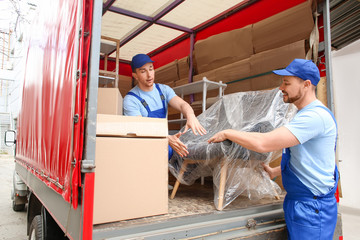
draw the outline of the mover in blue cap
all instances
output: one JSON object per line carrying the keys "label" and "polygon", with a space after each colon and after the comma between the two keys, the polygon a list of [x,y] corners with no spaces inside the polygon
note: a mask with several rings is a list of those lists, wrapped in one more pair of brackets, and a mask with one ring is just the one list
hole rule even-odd
{"label": "mover in blue cap", "polygon": [[338,181],[338,173],[335,161],[335,149],[337,134],[337,125],[333,113],[317,99],[315,91],[320,78],[319,70],[311,60],[295,59],[284,69],[272,71],[283,78],[279,89],[283,92],[283,102],[294,104],[298,108],[298,112],[290,123],[267,133],[242,132],[229,129],[218,133],[209,139],[209,143],[223,141],[228,139],[251,150],[259,152],[268,152],[283,149],[281,165],[275,168],[263,165],[265,170],[273,178],[281,174],[284,187],[287,193],[283,204],[289,239],[293,240],[314,239],[332,239],[337,221],[337,204],[334,194],[336,190]]}
{"label": "mover in blue cap", "polygon": [[[123,105],[124,107],[124,115],[133,116],[138,116],[160,118],[167,118],[167,107],[169,105],[183,114],[187,120],[183,133],[190,129],[192,130],[195,135],[200,134],[201,135],[206,134],[206,130],[201,125],[195,115],[193,110],[190,105],[181,98],[177,96],[173,90],[168,85],[158,84],[154,83],[155,79],[155,72],[153,62],[147,54],[138,54],[133,57],[131,62],[132,72],[132,76],[137,80],[138,84],[125,96]],[[182,158],[188,154],[187,147],[180,141],[179,137],[181,133],[168,136],[169,144],[172,148],[169,148],[169,157],[170,159],[172,149],[176,151]]]}

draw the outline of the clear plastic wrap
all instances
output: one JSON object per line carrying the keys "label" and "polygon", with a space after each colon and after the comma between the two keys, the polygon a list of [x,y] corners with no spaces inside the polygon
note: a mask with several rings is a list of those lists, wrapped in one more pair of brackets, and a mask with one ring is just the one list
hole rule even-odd
{"label": "clear plastic wrap", "polygon": [[268,132],[285,124],[296,114],[296,107],[291,104],[283,103],[281,91],[277,88],[272,90],[243,92],[226,95],[204,112],[198,116],[198,120],[206,129],[208,133],[202,136],[193,134],[190,130],[180,137],[181,141],[188,147],[189,154],[186,158],[182,158],[175,151],[169,163],[171,173],[177,178],[180,183],[188,185],[193,184],[195,180],[203,176],[213,176],[214,188],[214,200],[216,208],[220,210],[224,208],[240,195],[244,195],[251,199],[260,199],[264,197],[278,196],[281,191],[280,187],[270,179],[260,164],[263,162],[267,163],[279,157],[282,152],[259,153],[246,149],[239,145],[228,140],[220,143],[214,143],[208,144],[207,140],[216,133],[222,130],[229,129],[251,132]]}

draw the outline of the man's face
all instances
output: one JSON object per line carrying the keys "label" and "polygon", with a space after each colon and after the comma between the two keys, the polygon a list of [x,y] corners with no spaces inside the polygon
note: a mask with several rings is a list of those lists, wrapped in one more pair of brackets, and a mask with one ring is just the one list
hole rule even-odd
{"label": "man's face", "polygon": [[153,63],[149,62],[151,63],[146,63],[146,64],[139,68],[137,68],[135,73],[133,73],[133,77],[137,80],[140,88],[150,88],[153,86],[154,82],[155,73],[153,65]]}
{"label": "man's face", "polygon": [[286,103],[295,103],[300,100],[303,96],[304,94],[303,90],[305,81],[296,77],[292,76],[284,76],[282,80],[282,82],[279,89],[282,91],[283,95],[283,101]]}

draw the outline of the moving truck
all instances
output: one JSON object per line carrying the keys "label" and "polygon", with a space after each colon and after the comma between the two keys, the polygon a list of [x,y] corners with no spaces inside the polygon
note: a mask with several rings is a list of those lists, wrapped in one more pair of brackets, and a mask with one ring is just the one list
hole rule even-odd
{"label": "moving truck", "polygon": [[[22,186],[21,192],[15,188],[13,199],[13,210],[20,211],[27,203],[27,232],[30,239],[280,239],[286,238],[286,227],[282,206],[282,199],[268,198],[256,200],[241,196],[221,211],[215,208],[212,199],[212,186],[203,185],[181,186],[174,199],[169,199],[168,180],[175,179],[168,175],[167,144],[166,137],[170,129],[179,129],[177,124],[168,125],[167,119],[152,119],[122,116],[122,99],[133,84],[129,62],[131,56],[142,51],[150,55],[155,62],[159,82],[175,87],[206,78],[213,81],[227,83],[225,94],[244,91],[270,89],[278,86],[279,80],[267,73],[274,69],[284,67],[295,57],[305,57],[312,31],[317,31],[317,19],[313,18],[313,3],[309,1],[266,0],[260,1],[236,1],[221,11],[215,1],[123,1],[77,0],[42,1],[37,7],[39,11],[29,44],[21,110],[17,121],[15,167],[15,181]],[[176,23],[162,19],[178,8],[185,17]],[[186,19],[195,18],[212,11],[213,16],[198,20],[195,26],[186,26]],[[141,48],[159,40],[168,41],[149,50]],[[194,94],[185,99],[192,104],[201,98],[202,94]],[[158,39],[145,36],[155,25]],[[342,236],[340,214],[335,239]],[[169,109],[169,119],[179,118],[179,114]],[[149,16],[141,12],[158,4]],[[182,33],[173,35],[163,29],[169,29]],[[213,98],[219,91],[215,90],[208,95]],[[327,41],[320,32],[320,41]]]}

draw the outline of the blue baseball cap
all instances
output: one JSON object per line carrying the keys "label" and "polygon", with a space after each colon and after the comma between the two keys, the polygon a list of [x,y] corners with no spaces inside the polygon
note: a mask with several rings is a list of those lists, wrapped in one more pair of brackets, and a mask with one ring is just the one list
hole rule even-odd
{"label": "blue baseball cap", "polygon": [[135,69],[136,69],[141,67],[147,63],[151,62],[155,62],[152,60],[151,60],[149,56],[145,54],[139,54],[135,55],[132,59],[131,63],[131,67],[134,73]]}
{"label": "blue baseball cap", "polygon": [[299,59],[295,59],[284,69],[278,70],[274,70],[273,73],[283,76],[295,76],[300,78],[304,80],[310,80],[313,85],[316,86],[320,80],[320,75],[319,71],[317,67],[311,60]]}

